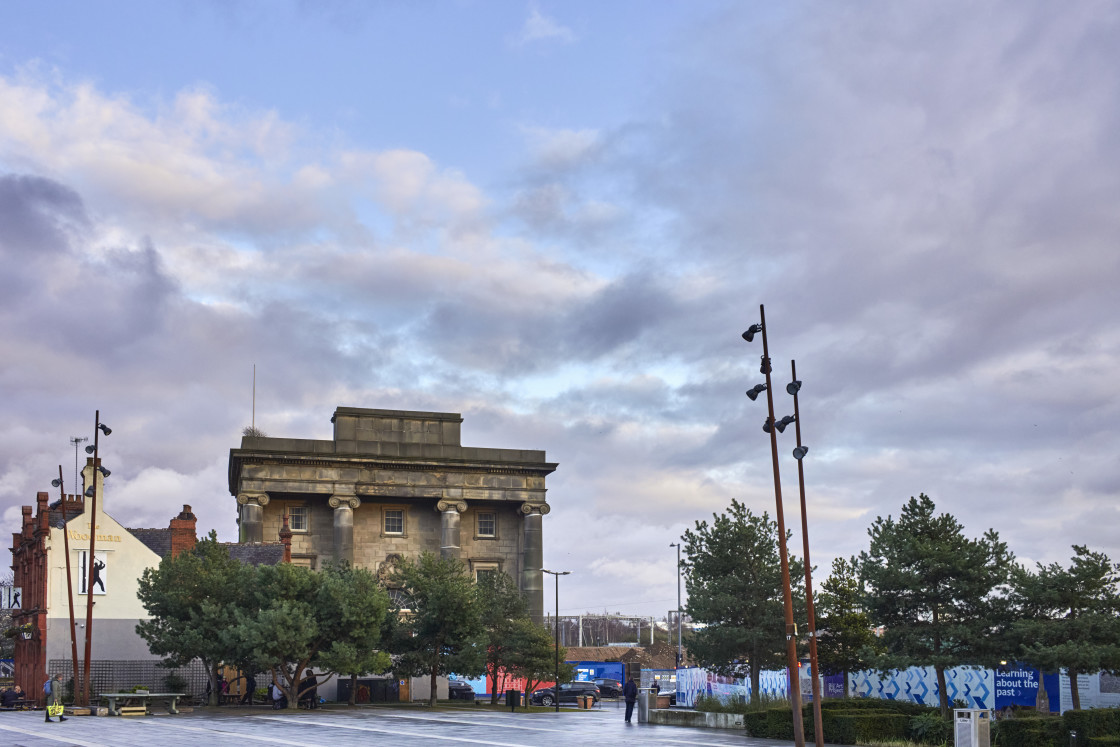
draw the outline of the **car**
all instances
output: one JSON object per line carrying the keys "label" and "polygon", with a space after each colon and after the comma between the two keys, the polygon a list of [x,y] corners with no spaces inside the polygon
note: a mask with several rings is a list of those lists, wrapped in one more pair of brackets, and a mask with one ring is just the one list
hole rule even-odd
{"label": "car", "polygon": [[474,702],[475,694],[470,685],[466,682],[458,680],[449,680],[448,687],[449,699],[454,700],[465,700]]}
{"label": "car", "polygon": [[[577,704],[577,697],[591,695],[595,702],[599,702],[601,695],[599,687],[593,682],[570,682],[561,684],[559,690],[559,703]],[[554,686],[535,690],[530,696],[530,704],[534,705],[553,706],[556,702],[556,691]]]}
{"label": "car", "polygon": [[622,684],[619,680],[606,678],[597,678],[592,681],[598,686],[603,697],[619,697],[622,692]]}

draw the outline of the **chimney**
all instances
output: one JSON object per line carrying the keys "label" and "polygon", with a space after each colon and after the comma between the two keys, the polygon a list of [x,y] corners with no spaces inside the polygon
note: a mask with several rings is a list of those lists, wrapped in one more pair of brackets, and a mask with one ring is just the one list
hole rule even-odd
{"label": "chimney", "polygon": [[279,533],[280,541],[284,548],[283,555],[283,562],[291,564],[291,545],[293,533],[289,526],[289,515],[286,509],[283,515],[283,523]]}
{"label": "chimney", "polygon": [[171,557],[176,557],[182,552],[192,550],[197,543],[196,528],[196,517],[191,511],[191,506],[184,504],[182,512],[170,521],[171,537]]}
{"label": "chimney", "polygon": [[36,518],[39,525],[38,530],[45,532],[49,531],[49,510],[48,506],[49,500],[48,493],[44,492],[37,492],[37,511]]}

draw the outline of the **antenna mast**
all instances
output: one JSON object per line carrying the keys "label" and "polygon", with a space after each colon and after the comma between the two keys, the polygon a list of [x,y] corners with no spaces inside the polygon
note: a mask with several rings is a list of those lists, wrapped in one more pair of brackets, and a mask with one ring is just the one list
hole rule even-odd
{"label": "antenna mast", "polygon": [[88,441],[88,437],[70,437],[69,442],[74,446],[75,452],[75,479],[74,484],[76,492],[78,490],[77,486],[79,485],[78,479],[79,467],[78,463],[79,457],[79,453],[78,448],[80,444]]}

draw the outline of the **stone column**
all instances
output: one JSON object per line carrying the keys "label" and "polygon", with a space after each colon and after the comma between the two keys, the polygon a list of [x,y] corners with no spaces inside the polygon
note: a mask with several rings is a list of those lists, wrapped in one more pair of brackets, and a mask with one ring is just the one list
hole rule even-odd
{"label": "stone column", "polygon": [[351,495],[331,495],[328,502],[333,511],[333,526],[334,556],[336,561],[346,561],[353,564],[354,560],[354,527],[353,512],[361,503],[358,497]]}
{"label": "stone column", "polygon": [[240,506],[240,534],[242,542],[253,543],[263,542],[263,507],[269,503],[269,496],[265,493],[242,493],[237,495],[237,500]]}
{"label": "stone column", "polygon": [[454,558],[459,559],[461,555],[461,543],[460,514],[467,509],[467,504],[462,501],[455,501],[441,500],[436,504],[436,509],[441,512],[441,544],[440,549],[442,558]]}
{"label": "stone column", "polygon": [[520,589],[528,604],[530,614],[535,622],[542,623],[544,618],[543,601],[543,575],[541,571],[543,560],[543,545],[542,516],[550,512],[550,505],[543,503],[539,504],[523,503],[519,508],[524,517],[523,526],[522,565]]}

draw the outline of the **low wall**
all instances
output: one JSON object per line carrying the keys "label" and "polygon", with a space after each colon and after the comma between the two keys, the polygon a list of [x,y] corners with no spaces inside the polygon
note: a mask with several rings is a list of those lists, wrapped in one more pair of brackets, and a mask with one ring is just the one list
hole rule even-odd
{"label": "low wall", "polygon": [[744,730],[743,716],[739,714],[705,712],[675,709],[651,709],[649,713],[649,722],[656,724],[680,726]]}

